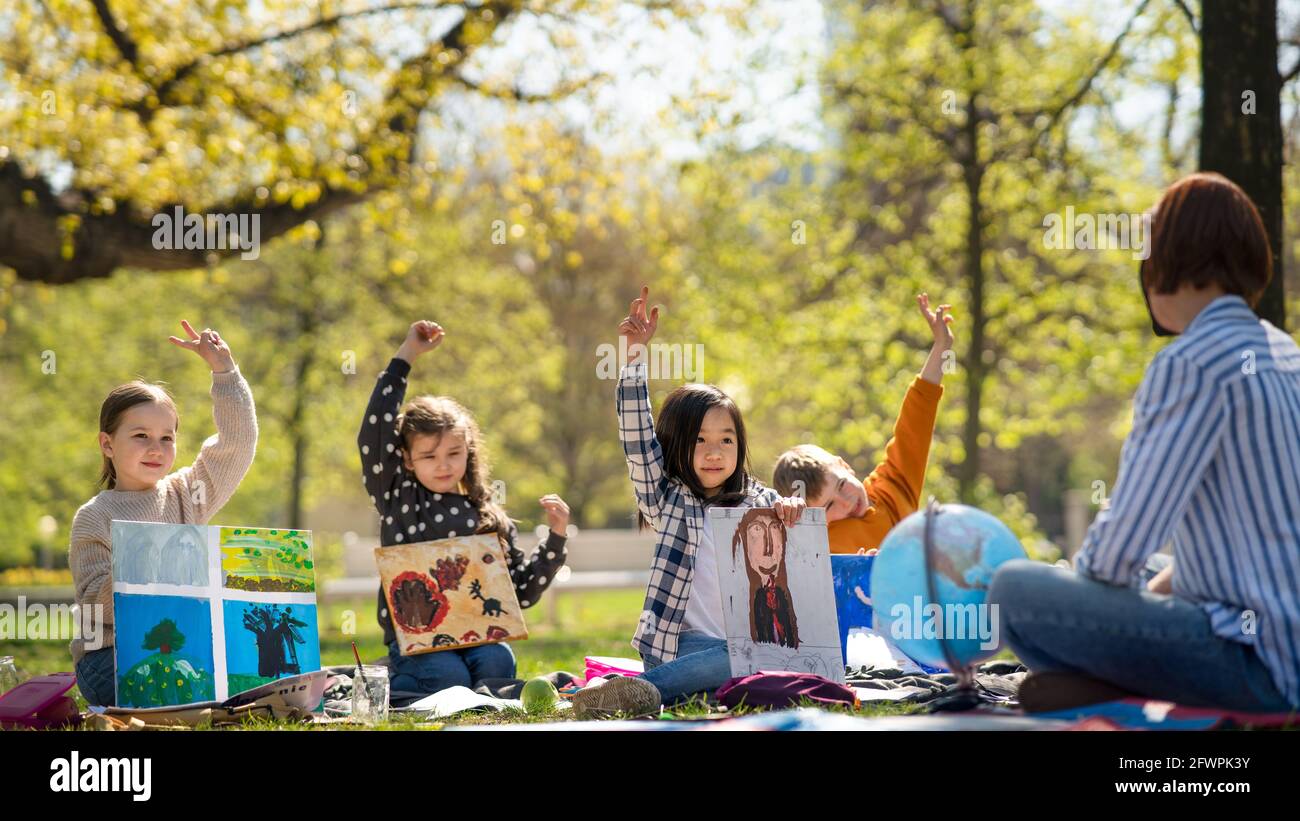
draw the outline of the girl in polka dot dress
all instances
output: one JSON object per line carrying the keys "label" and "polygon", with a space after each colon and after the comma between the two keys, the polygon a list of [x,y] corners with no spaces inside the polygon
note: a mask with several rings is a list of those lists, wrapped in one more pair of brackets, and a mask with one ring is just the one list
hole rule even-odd
{"label": "girl in polka dot dress", "polygon": [[[401,408],[412,361],[441,344],[445,331],[435,323],[422,320],[414,323],[373,390],[358,437],[365,486],[381,518],[381,545],[389,545],[442,539],[478,533],[496,533],[504,549],[521,607],[534,606],[566,559],[565,536],[570,509],[557,494],[540,498],[551,530],[529,558],[515,546],[517,529],[501,507],[493,501],[479,429],[471,415],[450,397],[419,396]],[[471,687],[486,678],[515,678],[516,662],[508,643],[497,643],[402,657],[381,588],[378,598],[378,618],[391,659],[391,687],[394,692],[432,693],[456,685]]]}

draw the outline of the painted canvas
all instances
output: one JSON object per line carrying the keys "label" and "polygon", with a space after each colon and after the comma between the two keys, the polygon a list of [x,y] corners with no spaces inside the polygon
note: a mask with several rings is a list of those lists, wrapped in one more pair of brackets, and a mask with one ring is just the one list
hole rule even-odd
{"label": "painted canvas", "polygon": [[219,532],[223,585],[229,589],[269,592],[311,592],[315,591],[314,574],[309,531],[281,529],[220,527]]}
{"label": "painted canvas", "polygon": [[215,699],[215,683],[210,602],[206,599],[181,596],[138,595],[114,593],[118,706],[154,707]]}
{"label": "painted canvas", "polygon": [[159,524],[148,528],[135,527],[133,522],[115,521],[111,524],[113,580],[140,584],[161,583],[182,585],[205,586],[208,581],[208,557],[206,528],[194,525]]}
{"label": "painted canvas", "polygon": [[319,670],[320,659],[311,535],[310,531],[113,521],[115,653],[118,707],[156,707],[220,699],[283,677]]}
{"label": "painted canvas", "polygon": [[808,509],[793,527],[787,527],[770,508],[713,508],[708,513],[716,554],[724,622],[733,677],[766,670],[809,672],[843,684],[845,680],[824,510]]}
{"label": "painted canvas", "polygon": [[284,677],[319,669],[320,665],[316,606],[312,605],[226,600],[224,604],[224,632],[226,672],[230,694],[239,693]]}
{"label": "painted canvas", "polygon": [[495,534],[478,535],[376,548],[375,556],[401,653],[407,655],[527,638],[527,632],[503,551]]}
{"label": "painted canvas", "polygon": [[846,662],[850,630],[869,631],[873,628],[873,612],[869,596],[870,586],[870,571],[875,556],[844,554],[831,556],[832,573],[842,651]]}

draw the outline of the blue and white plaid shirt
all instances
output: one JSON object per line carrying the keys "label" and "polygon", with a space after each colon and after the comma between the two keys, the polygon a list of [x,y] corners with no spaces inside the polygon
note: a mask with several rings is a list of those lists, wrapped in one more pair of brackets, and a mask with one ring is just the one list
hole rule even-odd
{"label": "blue and white plaid shirt", "polygon": [[[695,551],[700,542],[701,528],[707,526],[704,503],[679,480],[671,478],[666,474],[662,449],[656,438],[649,397],[645,364],[638,363],[622,369],[616,394],[619,431],[639,509],[654,526],[658,535],[645,601],[632,643],[645,661],[658,664],[676,659],[679,637],[693,580]],[[770,506],[781,497],[777,492],[750,478],[746,486],[747,504],[759,507]]]}
{"label": "blue and white plaid shirt", "polygon": [[1173,595],[1202,606],[1216,636],[1254,646],[1280,692],[1294,705],[1300,704],[1300,348],[1292,338],[1255,315],[1241,296],[1223,296],[1206,305],[1180,336],[1153,359],[1135,398],[1133,427],[1125,442],[1110,508],[1096,516],[1075,563],[1085,575],[1113,584],[1128,585],[1149,556],[1172,540],[1174,556]]}

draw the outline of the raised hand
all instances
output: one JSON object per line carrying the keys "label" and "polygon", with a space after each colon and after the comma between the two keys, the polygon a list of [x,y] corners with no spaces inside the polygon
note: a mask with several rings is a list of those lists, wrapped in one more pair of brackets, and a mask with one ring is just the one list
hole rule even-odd
{"label": "raised hand", "polygon": [[546,512],[548,527],[552,532],[562,536],[566,534],[570,512],[567,504],[558,494],[547,494],[539,499],[540,504]]}
{"label": "raised hand", "polygon": [[626,338],[629,352],[629,363],[635,361],[641,350],[633,350],[633,345],[647,346],[657,330],[659,307],[655,305],[647,314],[648,294],[648,286],[643,286],[639,297],[631,302],[628,316],[623,319],[619,326],[619,333]]}
{"label": "raised hand", "polygon": [[181,320],[182,327],[189,339],[182,339],[175,336],[169,336],[170,341],[178,346],[195,352],[206,362],[214,373],[232,371],[235,365],[230,349],[216,331],[206,327],[202,333],[197,333],[186,320]]}
{"label": "raised hand", "polygon": [[442,342],[445,332],[437,323],[426,320],[418,320],[411,325],[404,340],[398,350],[396,357],[411,363],[420,355],[433,350]]}
{"label": "raised hand", "polygon": [[942,304],[934,311],[930,311],[928,293],[922,293],[916,297],[919,310],[929,325],[934,339],[934,345],[942,351],[952,349],[954,338],[949,326],[954,318],[947,312],[951,309],[949,304]]}

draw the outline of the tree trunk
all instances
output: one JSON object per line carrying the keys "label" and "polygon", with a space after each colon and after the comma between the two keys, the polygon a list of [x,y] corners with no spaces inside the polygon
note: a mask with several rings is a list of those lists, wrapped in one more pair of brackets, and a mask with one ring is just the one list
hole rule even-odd
{"label": "tree trunk", "polygon": [[[289,528],[304,529],[304,511],[305,487],[310,442],[306,421],[307,408],[312,399],[309,378],[316,359],[317,312],[320,308],[315,302],[299,299],[296,306],[297,322],[295,343],[297,351],[293,385],[294,401],[288,427],[293,449],[293,459],[290,492]],[[314,293],[315,266],[319,264],[324,247],[324,231],[322,230],[316,244],[316,253],[303,266],[303,293]]]}
{"label": "tree trunk", "polygon": [[1269,236],[1274,268],[1273,278],[1256,308],[1258,316],[1285,330],[1284,270],[1282,253],[1283,219],[1282,184],[1283,163],[1276,0],[1203,0],[1201,32],[1202,121],[1199,164],[1202,170],[1219,172],[1240,185],[1256,204]]}
{"label": "tree trunk", "polygon": [[973,503],[974,488],[980,471],[980,449],[982,390],[986,372],[983,356],[985,345],[985,309],[983,256],[983,235],[982,180],[984,172],[979,153],[979,124],[976,95],[972,94],[964,129],[966,155],[962,157],[963,175],[968,203],[968,217],[965,267],[969,292],[969,304],[964,306],[970,317],[970,338],[964,365],[967,395],[962,437],[964,457],[957,469],[959,499],[965,503]]}

